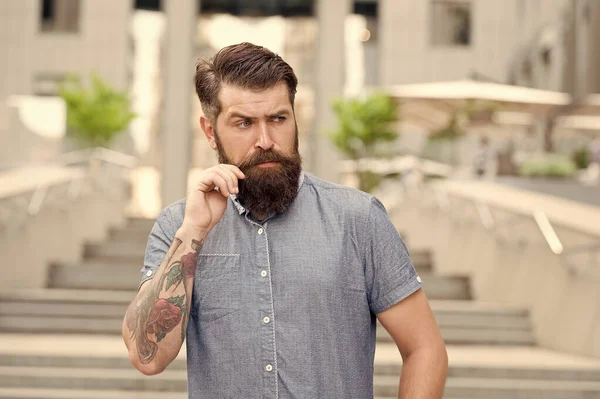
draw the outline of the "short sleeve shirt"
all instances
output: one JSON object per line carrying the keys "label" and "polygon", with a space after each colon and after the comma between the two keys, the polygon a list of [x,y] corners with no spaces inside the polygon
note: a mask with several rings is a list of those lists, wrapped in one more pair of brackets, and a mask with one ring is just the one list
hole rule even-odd
{"label": "short sleeve shirt", "polygon": [[[326,182],[311,175],[302,173],[297,199],[283,212],[259,223],[232,195],[221,221],[209,232],[200,254],[195,277],[187,336],[188,388],[190,398],[373,398],[373,366],[376,337],[376,315],[398,303],[421,287],[407,249],[381,203],[370,194]],[[153,277],[183,220],[185,204],[182,199],[161,211],[149,236],[142,274],[142,283]]]}

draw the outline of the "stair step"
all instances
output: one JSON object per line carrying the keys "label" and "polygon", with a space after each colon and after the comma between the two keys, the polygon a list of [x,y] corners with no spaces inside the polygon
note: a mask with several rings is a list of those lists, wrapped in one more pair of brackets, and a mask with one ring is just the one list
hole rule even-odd
{"label": "stair step", "polygon": [[422,278],[422,287],[429,300],[463,300],[472,299],[469,276],[442,276],[434,274],[423,274],[419,276]]}
{"label": "stair step", "polygon": [[84,250],[84,255],[86,258],[93,257],[102,257],[139,258],[144,256],[146,248],[146,242],[139,240],[138,242],[109,240],[99,244],[86,244]]}
{"label": "stair step", "polygon": [[88,319],[80,318],[60,317],[2,316],[0,319],[0,331],[5,332],[51,333],[71,333],[94,334],[120,334],[123,319],[97,319],[92,318]]}
{"label": "stair step", "polygon": [[417,273],[422,274],[429,274],[433,273],[433,255],[430,251],[426,250],[410,250],[410,256]]}
{"label": "stair step", "polygon": [[[124,290],[136,290],[141,280],[140,270],[143,265],[144,253],[145,249],[141,249],[137,255],[126,255],[122,253],[115,252],[111,255],[107,252],[102,254],[94,252],[82,265],[54,265],[49,268],[48,287],[55,288],[93,289]],[[429,299],[443,299],[452,300],[471,299],[470,282],[468,276],[443,276],[421,271],[422,267],[417,265],[417,271],[423,280],[423,288]],[[432,267],[425,267],[429,271]]]}
{"label": "stair step", "polygon": [[[0,292],[0,330],[5,332],[66,333],[119,334],[126,308],[135,296],[135,291],[84,290],[58,289],[42,289],[40,290],[22,290],[10,292]],[[527,311],[523,309],[495,304],[480,303],[469,301],[447,301],[431,300],[430,304],[447,343],[456,344],[493,344],[530,345],[535,343]],[[391,338],[380,324],[377,330],[377,338],[379,342],[392,342]]]}
{"label": "stair step", "polygon": [[137,229],[142,230],[146,230],[149,232],[152,228],[155,222],[155,219],[149,218],[137,218],[133,217],[135,218],[129,218],[127,219],[126,228]]}
{"label": "stair step", "polygon": [[[600,382],[596,382],[533,380],[505,379],[459,378],[448,378],[445,390],[445,397],[457,397],[467,399],[475,398],[498,399],[514,398],[531,399],[593,399],[600,398]],[[393,397],[397,396],[399,380],[397,376],[375,376],[374,387],[375,395]]]}
{"label": "stair step", "polygon": [[158,375],[150,376],[145,376],[133,368],[116,370],[99,368],[80,368],[38,367],[0,367],[0,387],[13,387],[69,389],[115,390],[138,391],[156,391],[187,392],[187,372],[183,370],[166,370]]}
{"label": "stair step", "polygon": [[130,242],[137,245],[137,244],[146,245],[150,230],[146,230],[127,228],[117,229],[109,231],[108,239],[109,241],[120,242]]}
{"label": "stair step", "polygon": [[[114,232],[108,240],[102,243],[85,244],[84,255],[87,259],[96,257],[108,259],[115,258],[129,258],[136,259],[143,258],[146,248],[148,234],[142,235],[129,235],[121,231]],[[415,267],[421,273],[431,273],[433,270],[433,265],[432,254],[427,251],[420,250],[411,252],[411,259]]]}
{"label": "stair step", "polygon": [[48,287],[54,288],[92,289],[103,290],[137,290],[140,281],[142,276],[140,271],[143,265],[143,255],[137,259],[119,258],[107,259],[95,258],[91,261],[87,261],[80,265],[53,265],[49,268],[48,279]]}
{"label": "stair step", "polygon": [[187,392],[163,392],[141,391],[107,390],[73,389],[59,389],[37,388],[4,388],[0,387],[0,398],[5,399],[99,399],[188,399]]}
{"label": "stair step", "polygon": [[[185,371],[166,371],[158,375],[150,377],[145,376],[135,370],[118,370],[87,368],[83,369],[67,368],[32,367],[0,367],[0,386],[7,388],[61,389],[88,390],[154,391],[187,392],[187,376]],[[495,398],[562,399],[581,399],[600,398],[600,383],[589,381],[563,381],[522,379],[449,377],[446,383],[446,397],[475,398]],[[374,392],[376,396],[387,397],[396,397],[399,380],[398,376],[385,376],[375,375],[374,380]]]}
{"label": "stair step", "polygon": [[[447,345],[449,360],[449,376],[460,378],[489,378],[549,380],[600,381],[600,359],[589,358],[537,348],[509,346],[503,347],[482,347]],[[111,335],[100,336],[82,335],[67,336],[63,335],[3,334],[0,338],[0,366],[17,368],[38,367],[64,368],[121,369],[131,370],[124,344],[119,336]],[[378,343],[374,359],[375,375],[399,376],[401,371],[402,359],[395,344]],[[186,350],[184,345],[176,359],[168,367],[168,371],[186,369]]]}
{"label": "stair step", "polygon": [[[123,369],[132,370],[132,366],[126,354],[126,349],[123,343],[121,356],[110,355],[100,356],[82,356],[81,354],[74,356],[70,356],[59,354],[45,355],[47,354],[20,354],[17,356],[11,353],[0,353],[0,366],[23,367],[81,368],[108,369]],[[168,370],[187,370],[187,365],[186,360],[184,356],[179,356],[168,365]]]}
{"label": "stair step", "polygon": [[[447,344],[464,345],[535,345],[535,338],[531,331],[496,330],[474,329],[451,328],[441,326],[440,329],[444,340]],[[391,337],[383,328],[377,330],[377,342],[393,342]]]}
{"label": "stair step", "polygon": [[[600,381],[600,368],[574,368],[558,367],[548,368],[541,364],[536,367],[498,366],[466,365],[450,364],[448,374],[448,378],[469,378],[492,379],[513,379],[517,380],[521,379],[538,380],[563,381],[587,381],[591,382]],[[374,364],[374,374],[378,376],[399,376],[402,368],[400,357],[397,362],[388,362],[376,361]]]}
{"label": "stair step", "polygon": [[[105,318],[96,317],[40,316],[34,316],[4,315],[0,317],[0,331],[5,332],[59,333],[112,334],[121,334],[124,311],[124,307],[119,317]],[[492,345],[535,345],[535,338],[530,331],[494,330],[449,328],[441,326],[443,338],[447,344]],[[377,342],[393,342],[388,333],[383,329],[378,329],[377,336]]]}
{"label": "stair step", "polygon": [[[526,309],[488,303],[479,303],[475,301],[431,301],[430,305],[438,324],[447,343],[457,344],[498,345],[532,345],[536,342],[529,317],[529,313]],[[377,335],[378,342],[394,342],[386,331],[378,322]]]}

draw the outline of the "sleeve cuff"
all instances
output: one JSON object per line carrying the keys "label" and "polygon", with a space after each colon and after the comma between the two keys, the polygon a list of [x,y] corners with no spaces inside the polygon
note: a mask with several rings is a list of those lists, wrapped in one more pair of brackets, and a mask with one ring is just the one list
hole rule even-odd
{"label": "sleeve cuff", "polygon": [[379,297],[376,304],[374,304],[373,309],[373,313],[378,314],[386,310],[395,305],[414,293],[422,287],[422,283],[418,279],[418,275],[415,275],[411,282],[408,284],[396,287],[395,289],[382,296]]}

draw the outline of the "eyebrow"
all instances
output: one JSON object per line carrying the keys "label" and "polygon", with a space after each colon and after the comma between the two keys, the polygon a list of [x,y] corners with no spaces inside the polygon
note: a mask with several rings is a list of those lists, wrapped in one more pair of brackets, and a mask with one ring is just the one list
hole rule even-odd
{"label": "eyebrow", "polygon": [[288,116],[292,113],[287,109],[282,109],[272,114],[268,115],[268,117],[283,116]]}
{"label": "eyebrow", "polygon": [[[245,119],[253,120],[258,118],[256,118],[237,112],[232,112],[234,113],[229,114],[227,118],[230,119],[238,118]],[[292,113],[287,109],[283,109],[273,113],[266,116],[270,118],[277,116],[288,116]]]}
{"label": "eyebrow", "polygon": [[229,114],[227,118],[230,119],[236,118],[247,119],[254,119],[253,117],[236,112],[232,112],[234,113]]}

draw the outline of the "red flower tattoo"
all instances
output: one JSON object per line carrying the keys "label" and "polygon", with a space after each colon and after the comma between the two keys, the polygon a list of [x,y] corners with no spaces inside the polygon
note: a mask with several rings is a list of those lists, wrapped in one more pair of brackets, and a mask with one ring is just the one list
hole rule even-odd
{"label": "red flower tattoo", "polygon": [[165,298],[160,298],[155,303],[149,316],[146,331],[149,334],[158,334],[162,333],[165,334],[173,330],[182,320],[182,313],[179,307],[169,302]]}
{"label": "red flower tattoo", "polygon": [[181,257],[182,268],[184,277],[190,278],[194,276],[195,274],[198,252],[191,252]]}

